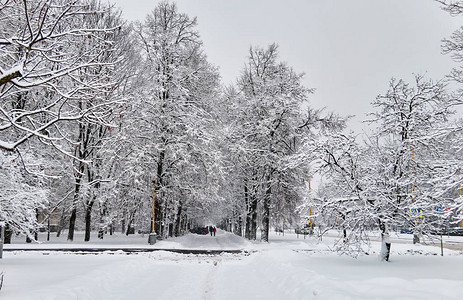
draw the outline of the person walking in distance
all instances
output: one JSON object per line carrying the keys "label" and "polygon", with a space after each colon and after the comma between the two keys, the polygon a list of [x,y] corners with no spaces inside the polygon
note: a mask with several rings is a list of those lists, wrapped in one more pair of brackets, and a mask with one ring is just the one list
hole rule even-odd
{"label": "person walking in distance", "polygon": [[209,226],[209,231],[211,236],[213,236],[213,226],[211,226],[213,225]]}
{"label": "person walking in distance", "polygon": [[214,237],[216,234],[216,226],[215,228],[214,226],[213,231]]}

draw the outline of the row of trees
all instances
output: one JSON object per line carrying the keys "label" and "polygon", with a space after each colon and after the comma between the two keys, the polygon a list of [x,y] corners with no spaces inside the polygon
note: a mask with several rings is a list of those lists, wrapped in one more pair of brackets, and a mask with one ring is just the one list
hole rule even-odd
{"label": "row of trees", "polygon": [[[338,248],[349,251],[366,239],[365,230],[373,225],[379,226],[386,241],[389,227],[410,224],[420,233],[438,217],[420,217],[438,207],[448,208],[446,215],[454,217],[459,208],[457,188],[461,181],[459,155],[461,124],[451,123],[452,108],[460,103],[458,95],[447,94],[443,83],[416,76],[416,86],[412,87],[401,80],[391,80],[389,91],[372,104],[379,110],[368,120],[379,128],[360,144],[353,135],[341,134],[347,119],[310,107],[307,100],[313,91],[302,84],[303,76],[280,60],[276,43],[265,47],[251,47],[241,74],[233,86],[221,87],[218,70],[206,60],[197,26],[197,20],[179,12],[175,4],[160,2],[143,22],[128,24],[122,19],[118,10],[94,0],[6,1],[0,5],[0,152],[1,168],[0,221],[12,231],[33,235],[41,225],[52,217],[57,218],[59,235],[62,228],[68,228],[68,239],[73,240],[76,226],[85,228],[85,241],[91,240],[91,228],[98,228],[99,237],[116,229],[129,233],[134,227],[145,230],[151,227],[151,211],[154,204],[154,230],[161,237],[177,235],[190,226],[209,222],[223,225],[250,239],[256,239],[258,227],[263,241],[268,241],[270,227],[286,222],[297,224],[301,205],[308,194],[306,183],[318,169],[336,190],[324,188],[321,203],[306,202],[306,206],[317,206],[316,222],[323,228],[340,227],[345,235]],[[444,51],[459,55],[459,32],[445,43]],[[453,11],[458,3],[444,4]],[[456,69],[452,74],[455,80],[461,73]]]}
{"label": "row of trees", "polygon": [[68,240],[73,240],[76,223],[85,227],[85,241],[90,240],[91,228],[99,227],[99,237],[116,226],[129,233],[135,225],[145,230],[149,226],[152,198],[155,209],[155,232],[163,237],[177,234],[189,224],[211,222],[243,216],[242,230],[248,238],[255,239],[258,223],[263,222],[263,240],[267,240],[274,205],[282,207],[279,212],[296,216],[295,211],[308,169],[307,162],[311,157],[304,149],[304,145],[312,143],[320,131],[342,129],[344,121],[332,115],[322,116],[322,112],[308,108],[307,97],[312,91],[301,84],[302,74],[297,74],[286,64],[278,61],[278,46],[274,43],[267,48],[251,47],[247,64],[235,87],[221,88],[217,68],[208,63],[196,25],[197,20],[179,12],[176,5],[165,2],[159,3],[143,22],[128,24],[120,17],[120,12],[95,0],[89,1],[50,0],[36,1],[5,1],[0,14],[2,24],[0,40],[1,125],[2,173],[13,175],[3,177],[0,219],[11,231],[24,232],[32,236],[41,223],[58,216],[58,235],[64,227],[68,228]]}
{"label": "row of trees", "polygon": [[[2,195],[1,219],[11,230],[29,233],[38,228],[36,214],[60,215],[60,227],[69,227],[68,239],[73,241],[76,223],[81,215],[84,220],[86,241],[90,240],[90,229],[98,224],[100,235],[115,224],[122,224],[122,230],[129,232],[138,221],[143,220],[142,227],[149,219],[151,188],[156,196],[156,232],[161,235],[177,233],[187,221],[186,209],[191,209],[190,215],[194,215],[216,197],[217,191],[217,179],[211,175],[219,172],[213,132],[217,126],[213,105],[219,91],[219,76],[215,67],[207,62],[196,27],[196,20],[178,12],[175,5],[162,1],[143,22],[128,25],[120,16],[120,12],[97,1],[8,1],[2,6],[1,59],[2,116],[0,129],[3,166],[7,166],[6,173],[15,162],[22,179],[6,178],[3,186],[10,196]],[[27,206],[27,213],[20,218],[8,212],[17,210],[22,205]],[[31,182],[28,189],[15,186],[16,182]],[[31,192],[21,198],[18,189]]]}
{"label": "row of trees", "polygon": [[[0,140],[2,171],[11,174],[9,169],[15,168],[16,178],[8,177],[2,187],[0,220],[11,230],[29,232],[37,228],[36,218],[30,217],[47,207],[66,204],[66,213],[70,213],[69,238],[72,240],[77,207],[80,203],[82,193],[90,191],[89,187],[98,187],[100,182],[98,155],[101,144],[119,106],[123,103],[117,89],[125,76],[126,53],[123,44],[126,34],[119,13],[94,1],[85,2],[75,1],[3,1],[0,10],[0,97],[1,101],[0,130]],[[10,212],[18,212],[18,207],[24,207],[27,211],[21,219]],[[64,197],[57,203],[46,199]],[[87,188],[83,184],[83,179],[87,172]],[[22,191],[22,196],[18,197],[18,190]],[[73,199],[69,205],[68,197]]]}
{"label": "row of trees", "polygon": [[229,105],[227,123],[233,125],[228,128],[229,161],[233,164],[233,180],[237,185],[236,197],[235,220],[238,215],[237,233],[244,231],[240,228],[245,224],[245,237],[255,239],[259,218],[261,222],[262,240],[267,241],[271,219],[274,223],[279,219],[289,219],[294,223],[298,218],[296,209],[305,191],[305,184],[311,173],[308,163],[315,158],[312,153],[307,151],[308,147],[318,140],[321,134],[326,131],[335,131],[343,128],[344,120],[332,114],[323,115],[322,111],[309,108],[307,96],[314,91],[302,85],[303,74],[298,74],[286,64],[278,61],[278,48],[274,43],[267,48],[251,47],[247,63],[235,87],[228,90],[226,96]]}

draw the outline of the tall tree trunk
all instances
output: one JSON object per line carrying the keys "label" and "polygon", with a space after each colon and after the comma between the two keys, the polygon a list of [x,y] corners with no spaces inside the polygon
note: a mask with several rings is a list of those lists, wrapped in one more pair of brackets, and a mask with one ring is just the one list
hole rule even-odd
{"label": "tall tree trunk", "polygon": [[269,242],[269,228],[270,218],[269,220],[270,212],[271,188],[271,176],[267,174],[266,179],[266,185],[265,196],[263,205],[262,224],[263,228],[262,229],[262,233],[261,240],[265,242]]}
{"label": "tall tree trunk", "polygon": [[93,196],[93,199],[88,203],[87,203],[85,211],[85,234],[84,241],[90,241],[91,227],[91,217],[92,209],[94,204],[94,200],[95,196]]}
{"label": "tall tree trunk", "polygon": [[[38,228],[35,228],[33,232],[35,241],[38,241]],[[39,221],[39,215],[40,217],[39,211],[40,210],[36,209],[36,220]]]}
{"label": "tall tree trunk", "polygon": [[[85,170],[85,164],[81,161],[77,161],[79,167],[75,167],[74,173],[75,183],[75,188],[73,200],[72,205],[71,214],[69,222],[68,241],[73,241],[75,228],[77,210],[77,206],[79,198],[79,194],[84,170]],[[81,159],[85,159],[89,135],[90,128],[83,123],[81,121],[79,124],[79,140],[80,142],[75,151],[75,156]],[[78,103],[79,110],[83,108],[83,104],[81,100]]]}
{"label": "tall tree trunk", "polygon": [[67,236],[68,241],[73,241],[75,228],[76,214],[76,207],[74,206],[71,211],[71,213],[69,221],[68,238]]}
{"label": "tall tree trunk", "polygon": [[9,224],[7,224],[5,225],[4,234],[4,244],[11,244],[11,240],[13,233],[13,232],[10,228]]}
{"label": "tall tree trunk", "polygon": [[174,233],[177,238],[180,234],[181,228],[182,208],[182,202],[180,201],[177,213],[176,220],[175,229],[175,233]]}
{"label": "tall tree trunk", "polygon": [[169,237],[173,237],[174,225],[173,223],[169,223],[168,228],[168,235]]}
{"label": "tall tree trunk", "polygon": [[248,183],[246,179],[244,181],[244,196],[246,208],[245,233],[245,238],[249,239],[250,241],[251,237],[251,232],[250,228],[251,222],[251,211],[249,199],[248,187]]}
{"label": "tall tree trunk", "polygon": [[252,240],[256,240],[257,234],[257,206],[258,202],[256,196],[254,195],[253,194],[251,198],[250,213],[250,239]]}
{"label": "tall tree trunk", "polygon": [[133,219],[130,219],[128,223],[126,233],[124,233],[128,236],[132,230],[132,227]]}
{"label": "tall tree trunk", "polygon": [[[255,192],[256,188],[253,184],[251,191],[249,191],[248,187],[248,183],[246,180],[245,184],[247,197],[246,197],[248,204],[249,202],[248,210],[246,218],[246,237],[250,240],[256,240],[257,234],[257,209],[258,203]],[[253,176],[256,176],[255,172]]]}
{"label": "tall tree trunk", "polygon": [[65,222],[65,213],[66,209],[67,208],[63,207],[63,210],[61,214],[59,223],[58,224],[57,235],[55,236],[60,237],[62,229],[63,229]]}
{"label": "tall tree trunk", "polygon": [[416,226],[417,221],[416,223],[415,221],[415,227],[413,229],[413,244],[421,243],[420,242],[420,236],[418,230],[418,226]]}
{"label": "tall tree trunk", "polygon": [[82,175],[83,169],[83,165],[84,164],[80,163],[81,167],[79,171],[80,171],[80,174],[77,174],[75,178],[75,189],[73,201],[72,206],[71,214],[69,222],[69,228],[67,240],[69,241],[73,241],[75,228],[76,216],[77,210],[77,206],[81,184]]}
{"label": "tall tree trunk", "polygon": [[242,216],[240,215],[238,220],[238,224],[237,228],[236,233],[238,236],[242,236]]}
{"label": "tall tree trunk", "polygon": [[379,226],[381,233],[381,247],[380,260],[385,261],[389,261],[391,243],[387,226],[382,220],[379,220]]}
{"label": "tall tree trunk", "polygon": [[[94,189],[89,196],[91,200],[87,200],[85,210],[85,236],[84,241],[89,241],[91,236],[91,218],[92,210],[97,196],[97,191],[100,186],[100,182],[98,179],[95,183],[94,180],[95,178],[100,179],[99,174],[99,158],[97,154],[94,163],[93,168],[87,167],[87,180],[89,184],[93,184]],[[102,130],[100,126],[100,135],[102,135]],[[95,173],[97,174],[95,177]]]}
{"label": "tall tree trunk", "polygon": [[189,229],[188,226],[189,222],[188,217],[186,209],[184,213],[184,218],[182,220],[182,227],[184,231],[189,231],[190,227]]}
{"label": "tall tree trunk", "polygon": [[77,177],[76,179],[74,193],[74,198],[72,202],[72,206],[71,215],[69,218],[69,222],[68,241],[72,242],[74,239],[74,231],[76,226],[77,210],[77,202],[79,201],[79,197],[80,183],[82,177]]}
{"label": "tall tree trunk", "polygon": [[161,150],[159,154],[159,157],[157,165],[157,179],[155,187],[155,231],[158,236],[162,236],[163,232],[162,223],[162,219],[163,215],[162,210],[162,203],[160,191],[163,184],[163,165],[165,157],[165,151]]}

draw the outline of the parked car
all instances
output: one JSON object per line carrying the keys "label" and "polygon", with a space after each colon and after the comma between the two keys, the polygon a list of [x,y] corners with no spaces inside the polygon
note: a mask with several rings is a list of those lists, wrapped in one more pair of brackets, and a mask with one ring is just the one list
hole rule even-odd
{"label": "parked car", "polygon": [[457,227],[453,228],[449,228],[447,234],[451,236],[463,236],[463,227]]}
{"label": "parked car", "polygon": [[197,234],[206,235],[208,234],[208,228],[206,227],[195,227],[191,229],[190,232],[193,233]]}
{"label": "parked car", "polygon": [[297,234],[301,234],[305,235],[310,234],[310,229],[304,228],[300,229],[297,229],[295,230]]}
{"label": "parked car", "polygon": [[443,229],[435,230],[431,231],[430,233],[434,235],[440,235],[459,236],[463,236],[463,228],[461,227],[456,227],[454,228]]}
{"label": "parked car", "polygon": [[405,234],[412,234],[413,232],[413,228],[402,228],[400,231],[400,233]]}
{"label": "parked car", "polygon": [[307,225],[306,225],[301,228],[296,228],[295,231],[296,234],[305,234],[303,235],[311,234],[311,228]]}
{"label": "parked car", "polygon": [[442,229],[434,229],[429,232],[432,235],[446,235],[446,231]]}

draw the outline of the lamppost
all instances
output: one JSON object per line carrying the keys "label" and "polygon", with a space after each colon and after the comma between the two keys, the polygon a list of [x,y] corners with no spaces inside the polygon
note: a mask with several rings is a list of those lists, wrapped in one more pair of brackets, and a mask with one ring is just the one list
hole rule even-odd
{"label": "lamppost", "polygon": [[155,184],[153,180],[152,199],[152,213],[151,228],[151,232],[150,232],[148,241],[150,245],[152,245],[156,243],[157,236],[155,230]]}

